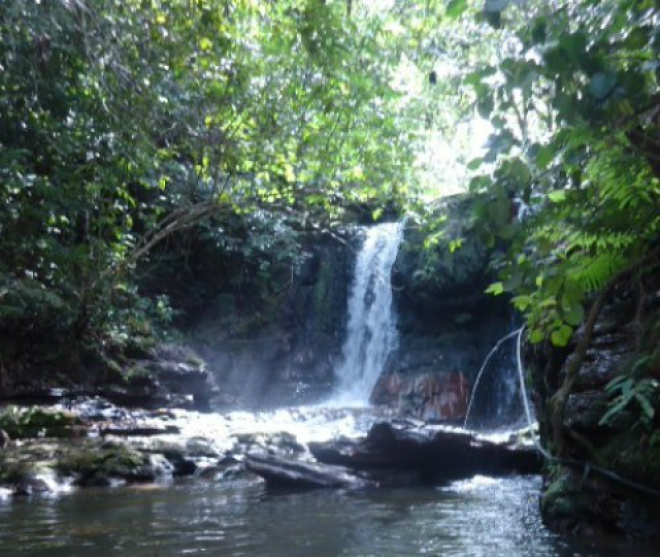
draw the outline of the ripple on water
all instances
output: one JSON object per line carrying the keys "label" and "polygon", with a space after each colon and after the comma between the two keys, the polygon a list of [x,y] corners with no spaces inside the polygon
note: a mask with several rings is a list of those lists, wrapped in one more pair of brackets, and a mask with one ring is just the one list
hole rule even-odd
{"label": "ripple on water", "polygon": [[393,489],[352,492],[322,490],[303,492],[266,492],[261,485],[178,485],[154,491],[116,490],[82,490],[64,498],[24,500],[0,503],[0,555],[31,557],[172,557],[182,555],[210,555],[216,557],[407,557],[423,555],[457,557],[656,557],[656,551],[617,545],[590,547],[570,546],[546,530],[541,523],[538,511],[539,478],[533,477],[492,479],[478,477],[442,488]]}

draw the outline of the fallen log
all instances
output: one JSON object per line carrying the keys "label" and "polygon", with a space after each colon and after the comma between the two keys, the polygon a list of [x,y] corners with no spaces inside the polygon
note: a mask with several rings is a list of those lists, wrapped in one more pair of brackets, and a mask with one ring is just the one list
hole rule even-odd
{"label": "fallen log", "polygon": [[272,487],[301,488],[350,488],[354,489],[370,487],[374,487],[376,483],[359,477],[344,467],[340,466],[270,457],[249,456],[245,461],[245,465],[248,470],[261,477]]}

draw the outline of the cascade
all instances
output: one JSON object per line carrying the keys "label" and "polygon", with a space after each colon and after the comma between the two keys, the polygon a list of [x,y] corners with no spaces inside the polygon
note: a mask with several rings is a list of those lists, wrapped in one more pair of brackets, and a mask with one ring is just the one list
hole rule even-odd
{"label": "cascade", "polygon": [[342,350],[342,358],[335,370],[338,386],[334,398],[334,403],[368,405],[370,395],[386,363],[388,357],[397,344],[396,317],[393,305],[391,273],[402,238],[402,225],[398,223],[385,223],[369,227],[366,231],[366,238],[356,260],[355,273],[348,301],[348,318],[347,335]]}

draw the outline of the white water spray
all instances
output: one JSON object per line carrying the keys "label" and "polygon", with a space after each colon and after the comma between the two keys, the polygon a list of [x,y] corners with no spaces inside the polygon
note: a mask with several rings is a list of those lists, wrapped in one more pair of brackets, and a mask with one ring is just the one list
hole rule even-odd
{"label": "white water spray", "polygon": [[333,402],[351,405],[368,405],[370,395],[386,363],[388,357],[397,344],[396,317],[393,305],[391,279],[391,273],[402,238],[402,225],[398,223],[386,223],[373,226],[367,229],[365,241],[356,261],[355,274],[349,298],[347,335],[342,352],[342,359],[335,371],[339,384]]}

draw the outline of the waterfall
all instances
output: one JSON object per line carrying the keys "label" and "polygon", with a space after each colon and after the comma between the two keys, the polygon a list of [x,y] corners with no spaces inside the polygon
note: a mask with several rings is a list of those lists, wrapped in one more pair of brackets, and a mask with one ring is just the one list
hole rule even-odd
{"label": "waterfall", "polygon": [[348,303],[348,321],[347,334],[342,351],[342,359],[335,370],[339,385],[334,398],[335,402],[364,405],[368,403],[370,395],[384,367],[388,357],[397,344],[396,319],[393,304],[391,280],[391,273],[402,238],[402,225],[398,223],[385,223],[369,227],[366,231],[366,238],[356,260],[355,272]]}

